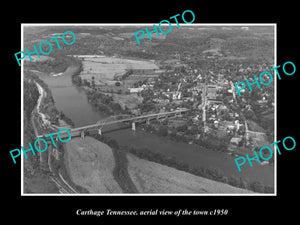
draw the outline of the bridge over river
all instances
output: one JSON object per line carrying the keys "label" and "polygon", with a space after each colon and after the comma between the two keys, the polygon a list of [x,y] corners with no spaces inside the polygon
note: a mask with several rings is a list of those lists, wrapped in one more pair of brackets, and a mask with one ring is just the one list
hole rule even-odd
{"label": "bridge over river", "polygon": [[[112,125],[113,124],[130,122],[133,131],[137,130],[136,129],[136,123],[144,122],[148,123],[152,120],[157,119],[162,119],[170,117],[175,117],[179,116],[183,113],[189,111],[189,109],[174,110],[176,111],[157,113],[152,114],[137,116],[133,117],[129,115],[122,115],[114,116],[101,120],[94,124],[89,125],[75,128],[71,129],[68,129],[71,134],[71,137],[81,136],[83,139],[87,131],[93,131],[97,130],[100,135],[102,134],[102,130],[104,126]],[[70,138],[68,133],[65,131],[53,133],[51,139],[48,135],[47,139],[46,137],[48,134],[39,135],[36,129],[35,131],[37,138],[43,138],[47,143],[48,147],[48,151],[39,152],[40,162],[45,169],[49,168],[50,172],[55,173],[55,167],[54,169],[51,155],[57,160],[61,160],[61,153],[57,150],[57,146],[53,145],[52,139],[56,141],[53,142],[58,143],[58,134],[61,139],[66,140]],[[64,179],[63,178],[59,171],[56,175],[51,178],[58,186],[61,193],[76,193]],[[50,126],[54,129],[58,131],[63,128],[52,124]],[[43,149],[43,145],[41,148],[39,141],[38,145],[39,149]],[[25,149],[27,149],[30,147],[26,144]]]}
{"label": "bridge over river", "polygon": [[[75,128],[71,129],[67,129],[70,131],[72,137],[77,136],[84,136],[84,135],[87,131],[98,130],[98,132],[101,136],[103,127],[106,126],[119,123],[131,122],[131,126],[133,131],[137,130],[136,129],[136,123],[138,123],[145,122],[149,124],[150,120],[181,116],[181,112],[182,113],[189,111],[189,109],[181,109],[179,110],[173,110],[175,111],[157,113],[138,116],[132,117],[128,115],[121,115],[110,117],[106,119],[98,121],[97,123],[85,126]],[[69,136],[67,132],[61,132],[59,136],[60,136],[61,139],[67,139]],[[51,144],[51,140],[46,139],[47,134],[42,134],[44,135],[37,135],[37,138],[43,138],[47,140],[47,144]],[[63,127],[61,127],[54,125],[50,125],[55,129],[59,130]],[[57,133],[52,136],[55,139],[57,139]],[[123,118],[126,117],[128,118]]]}
{"label": "bridge over river", "polygon": [[72,136],[82,134],[82,132],[88,131],[89,130],[93,130],[97,129],[99,134],[101,135],[102,133],[102,128],[105,126],[118,123],[131,122],[132,126],[132,130],[135,131],[136,129],[136,123],[144,122],[149,123],[151,119],[152,120],[155,119],[159,119],[171,117],[175,117],[180,116],[182,112],[183,113],[189,111],[189,109],[182,109],[178,110],[167,112],[143,115],[134,117],[130,117],[126,116],[125,117],[129,117],[127,118],[122,118],[124,116],[124,115],[117,116],[119,119],[114,119],[114,117],[98,121],[96,124],[93,124],[85,126],[75,128],[70,130]]}

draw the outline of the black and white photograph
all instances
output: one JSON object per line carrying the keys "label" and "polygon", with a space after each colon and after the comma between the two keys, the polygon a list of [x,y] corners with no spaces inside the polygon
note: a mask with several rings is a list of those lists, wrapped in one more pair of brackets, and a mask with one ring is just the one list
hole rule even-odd
{"label": "black and white photograph", "polygon": [[[27,152],[27,159],[23,156],[23,173],[22,194],[72,194],[85,195],[142,194],[249,195],[274,194],[276,189],[275,175],[276,165],[273,157],[268,157],[277,154],[266,150],[260,153],[269,160],[255,159],[240,163],[248,155],[250,159],[255,156],[253,152],[274,142],[275,90],[275,77],[262,77],[260,82],[270,85],[254,84],[253,76],[258,77],[263,72],[275,67],[276,24],[181,24],[179,28],[175,23],[161,26],[162,32],[156,31],[153,24],[70,24],[22,24],[25,58],[20,60],[23,66],[23,144],[34,143],[37,153]],[[56,133],[63,128],[69,129],[71,140],[62,143],[54,134],[53,143],[49,134]],[[247,79],[253,84],[244,89],[234,85]],[[147,35],[142,40],[135,37],[136,30]],[[39,46],[38,52],[34,52],[33,46]],[[38,136],[43,139],[35,143]],[[168,29],[172,31],[164,35]],[[234,161],[240,156],[240,161]]]}
{"label": "black and white photograph", "polygon": [[232,3],[228,2],[197,2],[193,5],[182,2],[167,4],[147,2],[113,2],[113,7],[106,2],[64,2],[42,2],[37,5],[32,2],[6,7],[10,13],[2,14],[3,29],[2,74],[2,117],[3,130],[1,163],[3,195],[2,221],[23,222],[33,224],[47,223],[54,224],[66,223],[77,224],[143,224],[234,224],[246,222],[273,223],[283,219],[293,222],[298,216],[297,195],[298,153],[296,141],[299,112],[297,105],[297,75],[298,58],[297,45],[296,6],[290,3],[284,3],[265,6],[261,3],[249,2]]}

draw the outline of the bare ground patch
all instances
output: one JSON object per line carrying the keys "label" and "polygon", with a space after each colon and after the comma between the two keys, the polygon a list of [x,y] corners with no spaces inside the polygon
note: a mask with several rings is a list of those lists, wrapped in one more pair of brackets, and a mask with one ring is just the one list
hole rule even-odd
{"label": "bare ground patch", "polygon": [[74,138],[66,144],[68,153],[66,158],[69,172],[71,178],[74,183],[87,189],[91,193],[122,193],[122,190],[114,178],[112,173],[115,165],[114,157],[111,148],[107,145],[91,137],[85,137],[84,141],[80,138]]}

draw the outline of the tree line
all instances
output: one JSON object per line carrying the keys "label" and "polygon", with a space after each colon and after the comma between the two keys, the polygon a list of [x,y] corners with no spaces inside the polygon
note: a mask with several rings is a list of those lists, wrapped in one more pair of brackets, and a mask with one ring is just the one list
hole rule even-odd
{"label": "tree line", "polygon": [[110,138],[103,136],[98,135],[100,134],[89,134],[89,135],[98,140],[106,144],[111,147],[114,156],[115,162],[115,166],[113,171],[113,175],[116,180],[122,189],[124,193],[138,193],[138,191],[136,187],[132,181],[129,174],[128,173],[128,161],[126,155],[126,154],[116,141]]}
{"label": "tree line", "polygon": [[[252,182],[244,180],[241,178],[231,176],[227,176],[220,170],[212,167],[206,168],[202,166],[197,166],[189,165],[179,160],[174,157],[167,156],[161,153],[151,151],[146,147],[132,147],[124,145],[125,146],[120,146],[116,140],[97,134],[90,135],[103,143],[104,142],[112,148],[112,149],[124,152],[128,152],[133,154],[140,158],[144,159],[164,165],[180,170],[199,176],[209,179],[228,184],[236,187],[250,190],[255,192],[262,193],[274,193],[274,187],[269,185],[265,185],[258,181],[252,181]],[[124,160],[128,160],[126,158],[123,157]],[[128,163],[125,161],[122,163]]]}
{"label": "tree line", "polygon": [[174,157],[165,156],[163,154],[151,151],[147,148],[135,148],[127,146],[122,146],[123,149],[141,158],[158,163],[181,170],[185,171],[192,174],[224,183],[237,187],[250,190],[255,192],[264,193],[274,193],[274,188],[269,185],[265,185],[258,181],[251,182],[243,180],[240,178],[229,176],[225,176],[223,172],[218,169],[210,167],[211,168],[207,168],[200,166],[194,166],[186,164],[179,160]]}

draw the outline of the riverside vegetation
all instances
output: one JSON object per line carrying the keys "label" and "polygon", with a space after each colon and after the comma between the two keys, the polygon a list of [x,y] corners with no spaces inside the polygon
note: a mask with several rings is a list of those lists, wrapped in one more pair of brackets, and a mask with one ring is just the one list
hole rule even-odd
{"label": "riverside vegetation", "polygon": [[[239,57],[243,61],[242,57],[257,58],[258,61],[264,61],[266,57],[272,61],[272,51],[273,41],[266,39],[249,37],[247,32],[234,29],[225,33],[218,30],[199,31],[186,29],[174,30],[175,35],[170,35],[165,39],[156,39],[151,42],[146,42],[142,44],[145,51],[141,51],[134,38],[126,38],[126,32],[133,33],[137,28],[119,28],[113,30],[114,34],[108,33],[112,31],[108,29],[99,29],[95,30],[78,27],[78,31],[83,32],[85,31],[91,34],[80,39],[67,49],[61,49],[60,51],[65,53],[65,55],[91,54],[102,55],[100,54],[109,55],[120,54],[124,57],[129,56],[135,56],[141,58],[147,58],[160,60],[164,59],[175,58],[178,51],[182,52],[181,59],[191,64],[197,69],[201,63],[201,67],[216,68],[216,65],[220,67],[215,70],[219,70],[225,67],[221,64],[222,60],[206,59],[199,58],[199,55],[203,55],[203,51],[215,46],[214,42],[223,43],[221,47],[222,57],[223,61],[234,66],[234,64],[226,58],[230,58],[233,54],[232,60]],[[238,185],[260,192],[272,193],[272,187],[265,186],[258,182],[253,183],[241,181],[239,179],[222,176],[222,171],[209,172],[210,168],[203,168],[196,169],[188,165],[183,165],[177,160],[151,152],[146,149],[142,150],[138,149],[135,150],[130,147],[126,147],[131,151],[136,151],[136,153],[155,160],[171,164],[179,164],[183,170],[198,171],[199,176],[209,176],[213,179],[222,179],[226,182]],[[101,104],[100,109],[105,107],[105,101],[110,102],[109,98],[93,93],[89,95]],[[93,84],[89,84],[79,79],[74,75],[72,79],[74,83],[90,85],[89,90],[92,90]],[[59,28],[48,28],[54,32],[64,31],[63,27]],[[112,38],[113,34],[124,38],[121,42]],[[166,129],[160,129],[161,134],[168,136]],[[235,75],[231,70],[230,75],[234,74],[237,80],[239,74]],[[258,92],[251,92],[252,96]],[[215,64],[210,67],[210,62]],[[99,101],[97,97],[104,99]],[[186,44],[182,46],[183,40]],[[258,115],[258,119],[263,118]],[[131,45],[133,41],[135,45]],[[271,89],[270,87],[265,87]]]}
{"label": "riverside vegetation", "polygon": [[[265,185],[258,181],[251,182],[230,176],[230,177],[225,176],[223,172],[213,168],[206,168],[199,166],[198,167],[190,166],[179,161],[172,157],[168,157],[162,154],[152,152],[145,148],[134,148],[126,146],[120,146],[116,140],[106,138],[92,135],[93,137],[109,145],[114,150],[114,154],[124,154],[120,149],[127,151],[143,159],[159,163],[203,177],[225,183],[233,186],[250,190],[255,192],[266,193],[274,193],[274,188],[269,185]],[[117,103],[113,103],[112,97],[106,95],[98,92],[93,88],[93,84],[88,84],[86,91],[90,103],[100,111],[104,111],[111,115],[114,114],[127,113],[127,111],[122,110]],[[174,133],[169,134],[162,124],[158,129],[151,125],[149,126],[143,125],[146,131],[155,133],[160,136],[164,136],[177,141],[188,142],[189,140],[181,136],[179,136]],[[123,187],[126,190],[133,190],[130,184],[125,182],[127,175],[120,173],[120,168],[126,167],[127,163],[127,158],[123,156],[118,158],[118,161],[121,165],[115,169],[114,176],[120,181],[119,185]],[[219,151],[223,151],[226,146],[222,141],[215,142],[209,139],[204,140],[199,140],[195,143],[203,147]],[[72,76],[72,80],[74,84],[80,87],[85,87],[87,83],[83,83],[78,73]],[[124,187],[124,183],[126,187]]]}
{"label": "riverside vegetation", "polygon": [[[24,72],[24,119],[23,117],[24,125],[24,143],[33,142],[36,138],[34,128],[40,133],[50,133],[54,131],[41,125],[41,121],[35,109],[39,96],[39,92],[35,83],[36,82],[42,87],[46,94],[45,95],[40,106],[40,111],[46,114],[48,119],[52,124],[59,125],[59,120],[63,120],[72,127],[73,126],[73,122],[61,112],[57,110],[50,90],[46,84],[35,74],[26,68]],[[32,154],[28,154],[28,159],[24,160],[24,193],[58,193],[58,189],[50,179],[51,175],[48,169],[41,166],[39,161],[39,157],[33,156]],[[69,180],[64,168],[64,164],[59,160],[55,160],[52,155],[50,158],[49,162],[52,166],[54,170],[54,175],[59,169],[64,179]],[[63,151],[63,145],[57,142],[57,149],[62,155]],[[87,192],[80,187],[76,187],[85,192]]]}
{"label": "riverside vegetation", "polygon": [[[135,148],[127,146],[120,146],[117,141],[111,138],[103,136],[96,134],[88,134],[100,141],[105,143],[111,147],[115,153],[113,154],[119,154],[118,167],[115,168],[114,175],[119,182],[120,186],[125,186],[120,184],[124,183],[128,180],[127,167],[128,162],[126,156],[126,152],[132,153],[140,158],[144,159],[164,165],[180,170],[185,171],[192,174],[224,183],[237,187],[247,189],[255,192],[264,193],[274,193],[273,187],[269,185],[265,185],[258,181],[250,182],[245,181],[240,178],[230,177],[225,176],[223,172],[217,169],[213,168],[205,168],[201,166],[193,167],[195,166],[190,166],[172,157],[169,157],[159,153],[155,153],[149,150],[147,147],[143,148]],[[128,188],[132,185],[128,184],[128,185],[127,190],[133,190]],[[121,173],[119,172],[125,170]]]}

